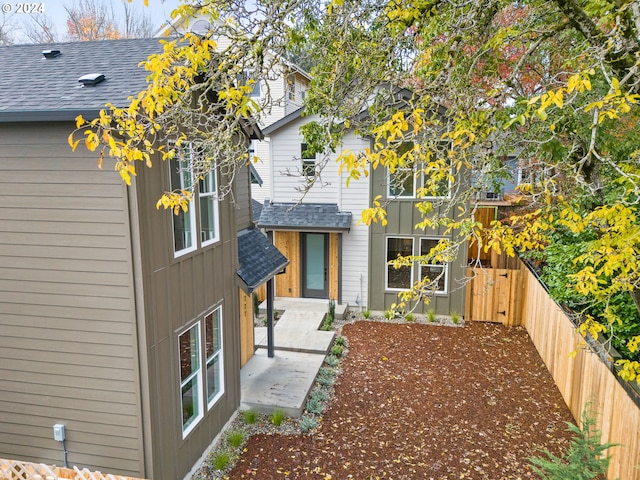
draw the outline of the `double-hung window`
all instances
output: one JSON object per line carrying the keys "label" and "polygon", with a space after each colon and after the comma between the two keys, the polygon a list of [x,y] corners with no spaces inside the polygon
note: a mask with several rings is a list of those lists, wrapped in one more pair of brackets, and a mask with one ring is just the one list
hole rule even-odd
{"label": "double-hung window", "polygon": [[224,391],[222,316],[222,306],[219,306],[194,324],[178,336],[180,380],[180,394],[182,417],[182,438],[186,437],[204,416],[206,407],[210,410],[222,396]]}
{"label": "double-hung window", "polygon": [[[181,209],[176,215],[172,213],[173,217],[174,249],[176,256],[195,250],[197,248],[195,232],[196,225],[195,212],[193,201],[190,201],[186,212]],[[170,161],[170,172],[171,190],[187,191],[191,189],[193,184],[193,175],[188,157],[180,155]],[[190,151],[184,151],[188,156]]]}
{"label": "double-hung window", "polygon": [[202,247],[211,244],[219,239],[218,223],[218,204],[216,171],[211,171],[204,175],[199,182],[199,187],[198,192],[200,208],[200,225],[201,239]]}
{"label": "double-hung window", "polygon": [[206,365],[207,401],[209,408],[213,406],[217,399],[222,395],[224,382],[223,381],[222,336],[222,306],[218,308],[205,317],[205,343]]}
{"label": "double-hung window", "polygon": [[386,258],[387,262],[386,275],[386,289],[394,291],[409,290],[413,281],[413,265],[404,265],[397,268],[388,263],[396,260],[399,256],[404,257],[413,255],[413,238],[409,237],[387,237],[387,247]]}
{"label": "double-hung window", "polygon": [[202,372],[201,353],[200,324],[199,321],[179,336],[180,381],[183,439],[192,430],[204,414],[202,388]]}
{"label": "double-hung window", "polygon": [[172,191],[192,191],[193,195],[186,212],[180,209],[176,215],[172,210],[174,246],[174,253],[177,257],[213,243],[219,240],[219,211],[217,175],[215,169],[203,175],[199,180],[196,188],[194,188],[196,179],[194,178],[192,157],[194,152],[191,144],[187,144],[179,150],[177,157],[170,160],[170,186]]}
{"label": "double-hung window", "polygon": [[[429,263],[421,262],[420,267],[420,280],[429,279],[431,288],[434,293],[445,293],[447,289],[446,287],[447,283],[448,266],[446,263],[431,261]],[[422,238],[420,241],[420,255],[423,256],[428,255],[432,249],[438,245],[439,239]]]}
{"label": "double-hung window", "polygon": [[301,148],[302,172],[304,176],[310,178],[315,177],[316,173],[316,155],[308,152],[307,144],[302,142]]}
{"label": "double-hung window", "polygon": [[[411,199],[416,198],[441,198],[449,196],[451,187],[450,182],[451,167],[444,173],[443,168],[437,163],[433,164],[411,163],[409,158],[409,162],[404,166],[398,166],[392,173],[389,169],[388,176],[387,198]],[[409,151],[414,146],[413,142],[405,142],[398,146],[397,153],[399,157]],[[439,144],[441,150],[446,148]]]}

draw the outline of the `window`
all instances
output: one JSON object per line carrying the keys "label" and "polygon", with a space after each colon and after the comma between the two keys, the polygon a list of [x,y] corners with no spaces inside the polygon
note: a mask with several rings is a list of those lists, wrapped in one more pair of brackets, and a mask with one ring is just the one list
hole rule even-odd
{"label": "window", "polygon": [[[411,165],[410,162],[408,166],[396,168],[394,172],[388,171],[388,183],[387,198],[440,198],[449,196],[451,186],[449,176],[441,171],[441,167],[424,168],[422,164],[416,165]],[[397,147],[397,152],[398,156],[402,155],[413,148],[413,142],[404,142]],[[440,154],[445,155],[441,150],[447,142],[440,142],[438,146]]]}
{"label": "window", "polygon": [[190,432],[204,415],[203,408],[203,401],[201,389],[202,381],[201,355],[200,350],[200,324],[198,322],[179,336],[180,381],[183,439]]}
{"label": "window", "polygon": [[[419,244],[413,237],[387,237],[386,270],[386,282],[385,289],[389,291],[396,291],[409,290],[415,281],[428,278],[435,283],[432,286],[431,293],[447,293],[448,277],[448,263],[435,262],[431,263],[421,262],[416,265],[418,268],[414,270],[414,265],[405,265],[396,269],[389,263],[396,259],[400,256],[405,257],[414,255],[414,245],[416,245],[416,252],[419,246],[419,256],[427,255],[439,242],[440,238],[423,238],[419,239]],[[418,278],[413,277],[416,270]]]}
{"label": "window", "polygon": [[[177,215],[170,212],[173,218],[174,250],[177,255],[189,252],[196,248],[195,240],[195,213],[192,200],[190,204],[187,212],[180,210]],[[186,190],[190,189],[193,183],[193,178],[188,159],[180,156],[170,160],[170,183],[172,191],[179,190]]]}
{"label": "window", "polygon": [[[420,280],[427,278],[434,282],[433,289],[434,293],[445,293],[446,291],[448,268],[448,264],[438,263],[420,263]],[[427,255],[439,243],[439,239],[430,239],[424,238],[420,240],[420,256]]]}
{"label": "window", "polygon": [[413,255],[413,238],[405,238],[389,237],[387,240],[387,252],[386,257],[387,263],[386,276],[386,290],[406,290],[411,287],[413,275],[413,266],[402,266],[396,269],[391,265],[388,262],[395,260],[400,256],[409,256]]}
{"label": "window", "polygon": [[218,208],[217,189],[216,172],[212,171],[203,176],[199,183],[200,220],[201,241],[203,246],[213,243],[219,239],[218,224]]}
{"label": "window", "polygon": [[314,154],[308,153],[307,144],[302,142],[301,147],[302,171],[304,176],[309,177],[315,177],[316,173],[316,155]]}
{"label": "window", "polygon": [[287,90],[288,98],[291,102],[296,100],[296,90],[295,77],[292,75],[287,78]]}
{"label": "window", "polygon": [[205,336],[206,370],[207,392],[207,401],[210,409],[217,399],[222,395],[223,391],[222,345],[222,311],[220,306],[215,311],[205,317]]}
{"label": "window", "polygon": [[[219,240],[219,209],[217,191],[217,175],[215,170],[202,176],[198,183],[198,187],[193,193],[193,199],[189,204],[187,212],[180,210],[177,215],[171,210],[173,225],[174,247],[174,253],[177,257],[213,243]],[[170,186],[172,191],[181,190],[192,190],[194,181],[194,175],[192,171],[192,163],[193,148],[191,144],[187,144],[184,148],[181,148],[176,158],[170,160]],[[200,235],[195,234],[199,231]]]}

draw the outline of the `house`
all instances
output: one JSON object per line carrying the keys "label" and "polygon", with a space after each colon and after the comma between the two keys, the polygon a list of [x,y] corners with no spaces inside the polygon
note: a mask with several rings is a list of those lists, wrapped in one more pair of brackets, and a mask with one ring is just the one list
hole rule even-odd
{"label": "house", "polygon": [[[280,258],[254,266],[250,254],[239,261],[239,238],[256,238],[251,220],[249,172],[244,168],[235,187],[236,204],[216,196],[217,172],[212,172],[203,179],[190,209],[176,216],[154,206],[163,192],[180,186],[192,173],[173,162],[156,161],[152,169],[140,168],[131,187],[127,187],[105,158],[103,169],[97,168],[97,154],[79,148],[73,153],[66,142],[78,114],[92,119],[107,101],[119,106],[145,87],[146,72],[137,64],[159,49],[158,39],[143,39],[0,47],[0,178],[2,202],[0,215],[0,457],[60,465],[64,462],[93,470],[139,477],[174,480],[185,476],[238,408],[240,401],[241,327],[249,316],[240,311],[239,288],[251,288],[278,272],[287,261]],[[66,442],[54,441],[53,425],[64,425]],[[263,255],[268,258],[276,251],[267,248]],[[87,74],[88,83],[78,83]]]}
{"label": "house", "polygon": [[[302,106],[312,78],[305,70],[294,63],[280,57],[276,57],[271,53],[267,53],[267,58],[265,62],[270,70],[269,74],[253,84],[252,98],[263,107],[259,120],[259,126],[263,129],[297,110]],[[224,28],[219,28],[219,24],[211,23],[207,15],[196,15],[188,20],[180,16],[169,25],[164,25],[157,31],[157,37],[173,37],[182,35],[188,31],[195,34],[212,38],[216,41],[219,52],[227,48],[232,44],[232,40],[220,33]],[[252,140],[250,148],[251,157],[258,160],[252,164],[252,198],[261,203],[266,199],[273,198],[272,176],[270,172],[270,153],[269,138]],[[225,28],[230,28],[226,23]]]}
{"label": "house", "polygon": [[[420,220],[415,204],[422,199],[416,199],[419,180],[411,176],[400,188],[386,169],[378,168],[368,176],[346,184],[347,172],[338,173],[337,157],[346,149],[356,154],[373,147],[372,139],[347,132],[342,143],[325,163],[319,155],[305,155],[306,146],[299,128],[307,122],[320,120],[315,116],[304,117],[301,108],[262,130],[270,145],[272,196],[264,202],[258,226],[270,232],[275,245],[291,262],[287,272],[276,279],[276,296],[330,298],[362,309],[387,310],[398,301],[398,294],[426,275],[438,281],[429,307],[421,304],[416,307],[419,313],[433,309],[439,315],[464,312],[464,284],[456,281],[464,277],[467,253],[463,251],[455,261],[446,264],[420,265],[395,269],[387,263],[400,255],[420,255],[429,251],[445,234],[443,230],[427,232],[414,228]],[[361,211],[371,205],[371,200],[379,196],[387,204],[389,223],[385,226],[375,223],[368,227],[359,222]],[[323,165],[321,174],[308,189],[308,182],[314,177],[320,161]],[[441,196],[448,198],[449,184],[443,186]]]}

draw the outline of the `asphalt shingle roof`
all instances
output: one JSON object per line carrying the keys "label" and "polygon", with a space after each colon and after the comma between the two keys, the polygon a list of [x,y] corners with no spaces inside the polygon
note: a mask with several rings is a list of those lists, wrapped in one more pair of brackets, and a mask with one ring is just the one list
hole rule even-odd
{"label": "asphalt shingle roof", "polygon": [[240,267],[236,272],[246,287],[246,290],[250,293],[262,284],[284,269],[289,264],[289,260],[285,257],[261,231],[255,228],[251,228],[238,232],[238,256]]}
{"label": "asphalt shingle roof", "polygon": [[289,203],[271,203],[265,200],[258,224],[259,227],[274,230],[281,229],[296,230],[309,229],[314,230],[337,231],[349,231],[351,224],[352,216],[352,212],[340,212],[336,204],[326,204],[304,203],[299,204]]}
{"label": "asphalt shingle roof", "polygon": [[[137,65],[153,53],[159,53],[163,50],[157,38],[64,43],[41,45],[18,45],[0,46],[0,121],[41,120],[73,120],[78,114],[95,115],[108,101],[120,107],[127,105],[127,99],[145,88],[148,72]],[[107,79],[95,86],[82,86],[77,80],[82,76],[95,73],[104,74]],[[44,58],[43,50],[59,50],[62,54],[54,58]]]}

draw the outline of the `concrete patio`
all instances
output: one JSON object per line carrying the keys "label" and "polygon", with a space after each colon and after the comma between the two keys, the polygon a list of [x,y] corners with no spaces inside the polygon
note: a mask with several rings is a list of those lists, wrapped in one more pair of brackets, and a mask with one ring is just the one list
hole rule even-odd
{"label": "concrete patio", "polygon": [[[274,328],[274,346],[275,354],[273,358],[267,357],[267,327],[256,327],[254,332],[256,349],[254,355],[241,370],[241,410],[256,410],[267,414],[277,409],[292,417],[300,416],[319,369],[332,344],[334,331],[318,331],[328,310],[328,300],[289,298],[277,297],[274,302],[274,309],[279,312],[279,319]],[[343,317],[348,305],[336,305],[335,314],[337,319]],[[266,308],[263,303],[261,311]]]}

